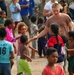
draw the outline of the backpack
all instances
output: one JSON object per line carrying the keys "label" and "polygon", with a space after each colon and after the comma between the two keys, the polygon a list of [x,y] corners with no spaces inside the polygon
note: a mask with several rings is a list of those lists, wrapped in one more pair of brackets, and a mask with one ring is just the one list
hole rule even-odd
{"label": "backpack", "polygon": [[58,43],[60,44],[55,44],[54,47],[55,48],[57,49],[58,55],[58,59],[57,63],[64,61],[63,54],[61,53],[62,49],[61,51],[62,47],[62,43]]}

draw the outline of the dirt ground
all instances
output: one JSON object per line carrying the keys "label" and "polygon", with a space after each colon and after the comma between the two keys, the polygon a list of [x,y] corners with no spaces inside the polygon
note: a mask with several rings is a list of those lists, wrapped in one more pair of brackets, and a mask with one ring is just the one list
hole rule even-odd
{"label": "dirt ground", "polygon": [[[32,75],[42,75],[42,71],[44,67],[46,64],[46,59],[44,58],[39,58],[37,55],[35,59],[32,59],[32,63],[31,61],[30,66],[32,70]],[[16,75],[17,73],[16,63],[16,59],[15,58],[15,63],[12,69],[12,75]]]}
{"label": "dirt ground", "polygon": [[[32,75],[42,75],[42,71],[45,66],[47,63],[47,62],[46,58],[40,58],[39,59],[38,54],[35,59],[32,59],[32,63],[31,61],[30,66],[32,70]],[[16,60],[15,58],[15,63],[12,69],[12,75],[17,75]],[[68,72],[65,74],[68,75]]]}

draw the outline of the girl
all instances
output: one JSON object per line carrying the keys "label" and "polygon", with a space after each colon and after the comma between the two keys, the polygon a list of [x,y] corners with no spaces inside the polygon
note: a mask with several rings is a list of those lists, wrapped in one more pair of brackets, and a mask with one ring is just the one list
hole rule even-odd
{"label": "girl", "polygon": [[64,52],[64,48],[63,50],[64,43],[62,38],[58,35],[59,33],[59,29],[58,24],[54,23],[55,24],[51,24],[50,27],[50,33],[51,35],[49,39],[47,45],[48,43],[48,47],[53,47],[57,49],[59,57],[58,56],[58,61],[57,61],[63,68],[64,62],[63,54]]}
{"label": "girl", "polygon": [[5,22],[4,26],[6,27],[7,35],[5,39],[13,44],[19,37],[15,38],[14,39],[12,30],[14,29],[15,25],[15,23],[13,19],[7,19]]}
{"label": "girl", "polygon": [[65,74],[62,67],[58,64],[55,63],[58,61],[58,54],[56,49],[51,47],[52,48],[48,48],[46,51],[46,57],[48,61],[48,63],[46,67],[44,69],[42,75],[65,75]]}
{"label": "girl", "polygon": [[[6,40],[12,43],[13,44],[15,53],[16,53],[16,48],[14,44],[15,41],[16,43],[16,41],[19,37],[14,38],[13,36],[12,29],[14,28],[15,24],[13,20],[14,19],[8,19],[6,20],[4,26],[5,24],[7,34],[5,40]],[[11,68],[12,66],[14,63],[15,62],[11,61]]]}
{"label": "girl", "polygon": [[[19,22],[21,23],[18,23],[18,32],[19,36],[26,34],[27,29],[28,29],[27,25],[23,22]],[[18,39],[18,46],[17,55],[19,58],[20,53],[19,55],[19,48],[21,44],[20,41],[20,39]]]}

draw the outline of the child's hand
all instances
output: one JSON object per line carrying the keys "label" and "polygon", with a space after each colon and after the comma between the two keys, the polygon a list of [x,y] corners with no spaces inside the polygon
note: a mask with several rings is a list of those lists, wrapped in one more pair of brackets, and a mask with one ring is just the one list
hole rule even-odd
{"label": "child's hand", "polygon": [[17,39],[16,40],[20,38],[20,36],[19,36],[15,38]]}
{"label": "child's hand", "polygon": [[38,53],[38,50],[37,49],[33,50]]}

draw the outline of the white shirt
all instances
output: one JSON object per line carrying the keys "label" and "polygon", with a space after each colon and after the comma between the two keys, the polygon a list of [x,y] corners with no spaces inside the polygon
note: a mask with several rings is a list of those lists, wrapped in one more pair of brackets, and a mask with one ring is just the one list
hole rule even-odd
{"label": "white shirt", "polygon": [[68,7],[74,10],[74,2],[72,2],[72,4]]}
{"label": "white shirt", "polygon": [[36,30],[38,30],[38,26],[36,24],[32,23],[31,26],[31,37],[33,37],[37,35],[39,33],[35,33]]}
{"label": "white shirt", "polygon": [[[53,4],[50,0],[49,2],[45,4],[44,9],[44,10],[48,10],[49,12],[48,13],[49,15],[52,11],[52,6]],[[56,0],[55,3],[58,3]],[[47,19],[49,18],[47,17],[46,17]]]}

